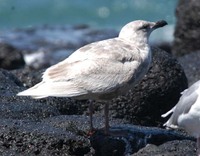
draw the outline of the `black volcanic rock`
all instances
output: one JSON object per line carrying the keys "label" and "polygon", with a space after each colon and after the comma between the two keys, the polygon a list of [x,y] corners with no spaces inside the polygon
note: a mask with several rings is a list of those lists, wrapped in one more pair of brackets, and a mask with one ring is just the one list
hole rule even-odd
{"label": "black volcanic rock", "polygon": [[38,83],[42,80],[42,74],[44,71],[44,69],[40,70],[38,70],[25,66],[25,68],[18,69],[10,71],[12,73],[21,81],[21,83],[28,88],[29,87],[31,87]]}
{"label": "black volcanic rock", "polygon": [[173,131],[161,129],[159,128],[151,128],[139,126],[128,125],[124,124],[123,126],[119,125],[120,126],[110,128],[110,131],[111,135],[106,135],[100,131],[99,131],[90,137],[92,147],[94,148],[96,152],[95,154],[98,156],[105,155],[103,156],[108,156],[112,155],[116,156],[121,155],[126,155],[130,154],[135,153],[140,149],[151,144],[159,146],[160,145],[164,144],[169,141],[176,140],[185,140],[185,139],[194,141],[194,138],[189,137],[184,134]]}
{"label": "black volcanic rock", "polygon": [[85,154],[89,153],[90,149],[89,144],[90,146],[89,140],[85,137],[76,134],[70,131],[52,126],[47,123],[25,121],[23,120],[11,120],[5,119],[0,121],[0,155],[39,155],[43,156],[64,155],[78,155],[82,156]]}
{"label": "black volcanic rock", "polygon": [[18,92],[16,91],[19,91],[22,86],[23,88],[23,85],[15,75],[14,75],[10,72],[6,70],[2,69],[0,69],[0,95],[4,95],[4,96],[8,94],[10,95],[14,95]]}
{"label": "black volcanic rock", "polygon": [[21,68],[22,67],[25,65],[25,62],[21,51],[14,47],[6,43],[0,43],[0,68],[8,69],[8,70]]}
{"label": "black volcanic rock", "polygon": [[38,120],[37,121],[50,116],[59,115],[59,110],[54,107],[46,103],[42,103],[37,100],[32,99],[29,97],[17,97],[16,94],[21,91],[25,89],[20,81],[11,73],[5,70],[1,69],[0,70],[0,118],[18,119],[35,120],[33,121]]}
{"label": "black volcanic rock", "polygon": [[[141,148],[145,147],[147,144],[151,144],[160,145],[167,141],[176,140],[194,140],[194,139],[183,134],[172,131],[165,130],[157,128],[150,128],[128,125],[121,125],[121,123],[115,120],[111,122],[112,127],[111,130],[111,135],[106,135],[100,130],[89,136],[87,133],[88,128],[89,128],[88,124],[83,124],[89,117],[72,115],[70,116],[60,116],[50,117],[45,119],[40,122],[36,122],[24,120],[14,120],[6,119],[0,120],[0,154],[5,153],[8,155],[12,154],[15,155],[45,155],[78,155],[82,156],[85,155],[106,156],[113,155],[120,156],[137,152]],[[102,122],[102,118],[97,117],[94,121],[95,126],[98,126]],[[118,126],[113,127],[113,124],[118,125]]]}
{"label": "black volcanic rock", "polygon": [[156,146],[152,144],[150,144],[140,150],[136,153],[130,156],[196,156],[197,154],[196,149],[196,145],[195,141],[187,140],[173,140],[175,141],[170,141],[158,146]]}
{"label": "black volcanic rock", "polygon": [[[78,118],[73,118],[73,116],[62,116],[56,106],[50,104],[45,100],[35,100],[28,97],[17,97],[16,94],[26,88],[23,85],[11,72],[1,69],[0,70],[0,135],[0,155],[47,155],[82,155],[86,154],[90,152],[90,144],[88,139],[83,130],[73,131],[75,130],[72,122],[81,121],[81,123],[84,130],[87,131],[88,127],[84,128],[85,126],[89,126],[89,124],[82,124],[83,123],[88,121],[87,118],[80,117]],[[53,118],[54,116],[59,117],[59,121],[57,118]]]}
{"label": "black volcanic rock", "polygon": [[200,50],[195,52],[190,53],[178,58],[179,61],[182,66],[183,67],[187,77],[188,78],[189,86],[191,85],[200,79],[200,69],[199,71],[200,63]]}
{"label": "black volcanic rock", "polygon": [[174,35],[175,35],[174,41],[172,49],[172,53],[178,56],[193,52],[200,50],[200,39],[199,41],[200,35],[200,15],[199,17],[200,9],[200,4],[198,0],[187,1],[185,0],[179,0],[179,2],[176,9],[176,13],[177,21]]}

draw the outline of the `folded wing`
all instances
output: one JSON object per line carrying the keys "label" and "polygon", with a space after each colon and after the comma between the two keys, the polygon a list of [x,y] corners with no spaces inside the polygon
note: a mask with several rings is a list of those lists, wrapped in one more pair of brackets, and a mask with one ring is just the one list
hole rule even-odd
{"label": "folded wing", "polygon": [[[125,83],[127,83],[134,78],[134,74],[138,68],[141,62],[141,58],[138,58],[138,49],[131,46],[125,44],[125,42],[123,46],[123,41],[119,41],[117,39],[113,42],[116,44],[112,44],[113,40],[102,41],[96,43],[90,44],[80,49],[73,53],[70,57],[59,63],[51,67],[46,70],[43,76],[43,81],[33,87],[18,94],[18,95],[23,96],[31,96],[35,98],[41,98],[49,96],[66,97],[75,97],[83,95],[94,94],[99,94],[113,91],[113,90],[118,88]],[[120,44],[117,44],[118,41]]]}

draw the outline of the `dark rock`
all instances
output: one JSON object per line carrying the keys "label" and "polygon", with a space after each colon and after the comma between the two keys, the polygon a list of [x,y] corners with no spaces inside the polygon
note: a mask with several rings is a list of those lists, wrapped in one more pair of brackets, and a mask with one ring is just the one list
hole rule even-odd
{"label": "dark rock", "polygon": [[[0,121],[0,154],[5,153],[9,154],[10,153],[14,155],[26,155],[28,154],[33,155],[37,154],[38,155],[72,155],[94,155],[90,144],[89,137],[87,133],[89,129],[89,125],[88,123],[89,117],[85,116],[69,115],[70,116],[59,115],[61,116],[50,117],[38,122],[26,120],[2,119]],[[94,125],[99,128],[103,127],[102,117],[96,117],[94,121]],[[116,124],[120,124],[120,121],[114,120],[116,121],[111,121],[111,125]]]}
{"label": "dark rock", "polygon": [[31,122],[20,120],[0,120],[0,155],[39,155],[43,156],[60,155],[78,155],[82,156],[90,151],[90,144],[88,139],[81,136],[76,135],[72,132],[68,131],[48,125],[47,123]]}
{"label": "dark rock", "polygon": [[[87,135],[89,135],[88,133],[90,129],[89,120],[89,116],[83,115],[60,115],[58,116],[50,117],[42,120],[42,122],[52,126],[55,127],[63,129],[67,131],[71,131],[72,133],[77,134],[83,135],[86,137],[90,137]],[[95,128],[101,130],[104,128],[104,119],[102,115],[95,115],[94,118],[93,123]],[[111,119],[110,122],[111,127],[114,126],[118,125],[122,125],[123,123],[127,123],[123,120],[117,119]]]}
{"label": "dark rock", "polygon": [[194,52],[183,56],[178,58],[179,61],[182,66],[183,67],[187,77],[188,78],[189,86],[191,85],[200,79],[200,69],[199,71],[200,63],[200,51],[196,51],[198,52]]}
{"label": "dark rock", "polygon": [[[85,115],[60,115],[59,109],[57,109],[55,103],[53,106],[53,99],[48,98],[42,102],[41,100],[34,100],[28,97],[16,97],[15,94],[25,88],[22,85],[17,78],[9,72],[4,70],[0,70],[1,87],[0,118],[0,155],[68,155],[123,155],[125,153],[132,153],[137,152],[140,148],[145,147],[147,143],[155,144],[157,145],[170,140],[179,139],[192,139],[185,135],[161,129],[153,128],[149,128],[127,125],[123,125],[127,122],[123,120],[110,119],[111,131],[112,136],[106,136],[102,133],[102,129],[104,126],[104,120],[101,114],[95,114],[93,122],[95,127],[100,130],[91,136],[90,141],[87,134],[89,129],[89,117]],[[70,110],[62,113],[79,113],[76,111]],[[65,98],[61,98],[62,104],[64,105]],[[75,101],[71,100],[71,104]],[[91,145],[94,149],[92,151]]]}
{"label": "dark rock", "polygon": [[183,0],[179,0],[179,2],[176,9],[176,13],[177,21],[175,31],[175,37],[173,46],[172,50],[173,54],[178,55],[182,55],[193,52],[199,50],[200,50],[200,39],[199,41],[200,35],[200,15],[199,17],[200,9],[200,4],[198,0],[189,1]]}
{"label": "dark rock", "polygon": [[110,103],[112,115],[117,118],[123,118],[127,119],[130,123],[137,124],[147,126],[161,126],[164,122],[160,115],[171,109],[179,100],[180,94],[183,90],[187,88],[187,79],[184,72],[182,68],[175,58],[174,58],[169,54],[164,51],[157,48],[153,48],[153,62],[148,72],[139,84],[137,84],[129,94],[118,98],[113,100],[111,104]]}
{"label": "dark rock", "polygon": [[59,115],[59,111],[54,107],[46,103],[41,103],[38,101],[34,100],[29,97],[17,97],[16,94],[21,91],[25,89],[22,84],[14,75],[7,71],[2,69],[0,69],[0,114],[0,118],[21,119],[35,120],[39,120],[50,116]]}
{"label": "dark rock", "polygon": [[29,87],[31,87],[38,83],[42,80],[42,74],[44,71],[44,69],[40,70],[36,70],[28,67],[26,67],[22,69],[12,70],[11,73],[13,73],[21,82],[21,84],[22,82],[24,86],[28,88]]}
{"label": "dark rock", "polygon": [[[159,145],[167,141],[174,140],[180,140],[185,139],[194,140],[193,138],[189,137],[184,134],[157,128],[150,128],[137,126],[127,125],[123,124],[124,121],[121,122],[116,120],[111,120],[111,126],[110,130],[112,135],[106,135],[100,130],[96,131],[90,138],[91,145],[95,151],[95,155],[99,156],[100,155],[124,155],[124,153],[129,154],[137,152],[140,148],[144,147],[148,144],[152,144]],[[67,130],[77,134],[82,135],[86,134],[89,129],[88,121],[86,124],[82,124],[89,120],[89,117],[83,116],[78,116],[72,115],[70,116],[59,116],[45,119],[45,123],[46,121],[55,127],[63,128]],[[96,116],[94,119],[94,127],[98,128],[102,128],[104,125],[104,120],[100,117]]]}
{"label": "dark rock", "polygon": [[25,60],[24,62],[23,56],[21,52],[21,51],[14,47],[8,44],[4,43],[0,43],[0,68],[8,69],[8,70],[20,68],[25,65]]}
{"label": "dark rock", "polygon": [[[111,121],[112,128],[111,129],[111,135],[105,135],[102,130],[98,131],[89,138],[87,132],[89,128],[88,123],[84,124],[89,118],[85,116],[78,116],[72,115],[70,116],[60,116],[50,117],[45,119],[40,122],[36,122],[24,120],[14,120],[6,119],[0,120],[0,154],[4,153],[16,155],[46,155],[85,155],[83,154],[92,155],[105,155],[103,156],[112,155],[122,155],[131,154],[138,151],[140,148],[144,147],[148,144],[152,144],[159,145],[164,142],[176,139],[181,140],[186,139],[193,140],[193,139],[181,133],[166,130],[157,128],[149,128],[141,127],[137,126],[125,125],[120,126],[122,122],[115,120]],[[94,123],[98,128],[102,126],[102,117],[95,117]],[[95,151],[91,149],[91,145],[95,150]],[[113,125],[118,125],[117,127],[113,127]]]}
{"label": "dark rock", "polygon": [[20,87],[23,87],[22,83],[11,73],[6,70],[2,69],[0,69],[0,95],[5,95],[3,96],[11,95],[15,95],[17,92],[18,91],[22,88]]}
{"label": "dark rock", "polygon": [[106,135],[100,131],[97,132],[93,135],[90,137],[92,147],[94,148],[97,156],[103,155],[105,156],[114,155],[118,156],[119,155],[128,155],[136,152],[140,149],[144,147],[149,144],[160,145],[168,141],[175,140],[181,140],[185,139],[194,140],[194,138],[189,137],[181,133],[178,133],[174,131],[170,131],[162,129],[156,128],[150,128],[138,126],[126,125],[122,125],[124,126],[119,126],[110,128],[110,135]]}
{"label": "dark rock", "polygon": [[52,106],[56,107],[59,111],[61,114],[66,115],[71,115],[75,114],[78,115],[89,114],[87,113],[88,111],[88,107],[89,105],[87,100],[80,100],[82,101],[72,99],[70,98],[63,98],[65,97],[58,98],[50,97],[48,98],[42,100],[44,100],[49,104]]}
{"label": "dark rock", "polygon": [[130,156],[196,156],[197,154],[196,149],[196,145],[195,141],[187,140],[181,140],[181,141],[176,140],[174,141],[170,141],[166,143],[162,144],[158,146],[157,146],[150,144],[140,150],[136,153]]}
{"label": "dark rock", "polygon": [[[74,131],[72,121],[76,123],[76,122],[72,116],[69,116],[62,119],[59,112],[57,108],[53,106],[46,102],[42,102],[39,100],[35,100],[28,97],[17,97],[16,94],[20,91],[25,89],[18,79],[14,75],[9,72],[5,70],[1,69],[0,72],[0,99],[1,97],[0,106],[0,155],[66,155],[83,155],[90,152],[90,147],[89,140],[81,130]],[[87,121],[84,117],[79,117],[76,121],[84,121],[81,123],[85,128],[85,126],[90,124],[83,124],[86,120]],[[54,119],[50,117],[55,116],[59,117],[59,121]],[[53,121],[57,121],[55,127],[52,125]],[[79,119],[83,118],[82,120]]]}
{"label": "dark rock", "polygon": [[158,48],[163,50],[166,51],[166,52],[171,54],[172,52],[171,53],[172,49],[172,43],[170,42],[163,42],[161,43],[156,43],[152,46],[157,47],[158,47]]}
{"label": "dark rock", "polygon": [[25,97],[17,97],[13,96],[9,97],[4,96],[0,96],[1,100],[0,105],[0,119],[4,118],[15,119],[23,119],[36,121],[40,121],[40,120],[51,116],[60,115],[59,110],[54,107],[45,103],[42,103],[35,101],[32,99]]}
{"label": "dark rock", "polygon": [[102,132],[96,132],[91,138],[90,140],[93,148],[95,149],[95,156],[121,156],[127,154],[126,151],[126,142],[121,138],[124,136],[117,136],[116,138],[111,136],[106,135]]}

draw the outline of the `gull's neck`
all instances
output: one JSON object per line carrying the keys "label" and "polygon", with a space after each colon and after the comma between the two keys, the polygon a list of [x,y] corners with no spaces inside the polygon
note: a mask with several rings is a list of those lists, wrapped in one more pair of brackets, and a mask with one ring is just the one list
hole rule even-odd
{"label": "gull's neck", "polygon": [[130,45],[132,45],[138,49],[139,49],[141,59],[145,61],[146,60],[147,62],[151,62],[151,55],[152,57],[151,50],[149,44],[149,35],[143,34],[141,35],[125,34],[124,33],[119,35],[119,39],[121,39],[127,42],[129,42]]}
{"label": "gull's neck", "polygon": [[149,48],[149,41],[148,37],[149,38],[147,34],[145,36],[144,33],[141,37],[141,35],[133,34],[124,33],[120,33],[119,36],[119,38],[129,42],[131,44],[132,44],[137,47],[141,49],[144,49]]}
{"label": "gull's neck", "polygon": [[140,37],[135,40],[131,40],[132,43],[140,49],[148,49],[149,48],[149,44],[148,37],[143,37],[145,38]]}

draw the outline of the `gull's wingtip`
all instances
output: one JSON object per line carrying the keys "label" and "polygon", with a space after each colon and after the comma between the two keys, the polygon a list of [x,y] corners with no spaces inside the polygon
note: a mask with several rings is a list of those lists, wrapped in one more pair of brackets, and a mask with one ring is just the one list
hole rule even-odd
{"label": "gull's wingtip", "polygon": [[164,118],[168,116],[169,115],[168,111],[167,113],[161,115],[162,118]]}
{"label": "gull's wingtip", "polygon": [[34,99],[39,99],[44,98],[49,96],[43,95],[39,95],[35,94],[34,96],[34,94],[29,92],[29,90],[25,90],[25,91],[20,92],[15,95],[18,96],[29,96],[33,98]]}
{"label": "gull's wingtip", "polygon": [[27,91],[28,90],[25,90],[16,94],[18,96],[30,96]]}
{"label": "gull's wingtip", "polygon": [[38,97],[38,92],[40,91],[35,90],[43,84],[41,81],[40,83],[39,83],[34,86],[30,88],[20,92],[15,95],[20,96],[29,96],[33,97],[37,95]]}
{"label": "gull's wingtip", "polygon": [[165,113],[160,116],[164,118],[166,117],[173,113],[176,107],[175,105],[172,109]]}
{"label": "gull's wingtip", "polygon": [[165,118],[170,115],[173,111],[171,110],[161,115],[162,118]]}
{"label": "gull's wingtip", "polygon": [[23,91],[18,93],[17,92],[16,96],[25,96],[23,93]]}

